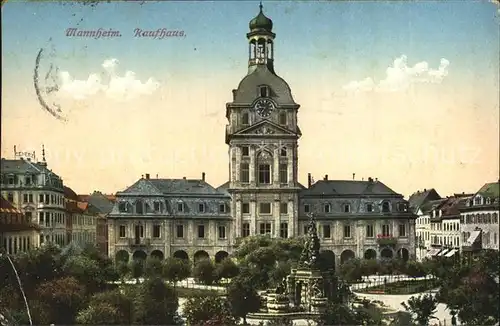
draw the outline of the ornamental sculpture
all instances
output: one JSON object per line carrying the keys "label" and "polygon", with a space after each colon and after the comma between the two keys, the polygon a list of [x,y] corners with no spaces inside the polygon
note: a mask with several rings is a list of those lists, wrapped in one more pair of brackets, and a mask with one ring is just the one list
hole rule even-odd
{"label": "ornamental sculpture", "polygon": [[299,261],[299,267],[306,267],[312,269],[317,269],[319,264],[319,255],[320,243],[317,234],[316,224],[314,218],[313,214],[311,212],[306,241]]}

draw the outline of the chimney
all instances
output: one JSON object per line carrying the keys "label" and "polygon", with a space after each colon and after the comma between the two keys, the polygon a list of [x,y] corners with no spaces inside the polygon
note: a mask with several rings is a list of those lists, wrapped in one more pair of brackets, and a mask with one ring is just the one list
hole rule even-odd
{"label": "chimney", "polygon": [[324,177],[324,181],[328,181],[328,176],[327,173]]}
{"label": "chimney", "polygon": [[378,180],[378,178],[375,178],[376,183]]}
{"label": "chimney", "polygon": [[369,182],[373,182],[373,180],[370,176],[368,179]]}
{"label": "chimney", "polygon": [[362,181],[364,181],[364,177],[362,177]]}
{"label": "chimney", "polygon": [[424,192],[426,192],[428,190],[424,188]]}
{"label": "chimney", "polygon": [[145,178],[144,177],[144,175],[141,175],[141,179]]}
{"label": "chimney", "polygon": [[311,173],[308,173],[308,188],[310,188],[312,184],[312,178]]}
{"label": "chimney", "polygon": [[145,177],[148,181],[150,179],[150,175],[151,174],[147,173],[146,172]]}
{"label": "chimney", "polygon": [[156,179],[158,179],[158,174],[156,174]]}
{"label": "chimney", "polygon": [[186,180],[186,177],[184,175],[183,180]]}
{"label": "chimney", "polygon": [[355,173],[353,173],[352,176],[352,180],[355,180]]}
{"label": "chimney", "polygon": [[205,172],[202,172],[202,181],[205,181],[205,174],[206,176]]}

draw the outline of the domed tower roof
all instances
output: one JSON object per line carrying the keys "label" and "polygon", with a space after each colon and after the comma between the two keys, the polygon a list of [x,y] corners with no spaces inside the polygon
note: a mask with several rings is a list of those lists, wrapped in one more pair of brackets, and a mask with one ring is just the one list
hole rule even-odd
{"label": "domed tower roof", "polygon": [[259,14],[249,22],[249,27],[251,31],[260,30],[258,29],[263,29],[269,32],[273,31],[272,30],[273,24],[272,20],[267,17],[264,15],[262,11],[263,7],[261,2],[259,6],[260,9]]}

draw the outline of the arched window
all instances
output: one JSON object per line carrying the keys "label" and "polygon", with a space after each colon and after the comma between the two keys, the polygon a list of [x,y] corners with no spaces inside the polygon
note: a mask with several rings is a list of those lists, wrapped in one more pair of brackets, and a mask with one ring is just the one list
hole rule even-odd
{"label": "arched window", "polygon": [[386,201],[382,203],[382,212],[384,212],[385,213],[390,212],[390,206],[389,202]]}

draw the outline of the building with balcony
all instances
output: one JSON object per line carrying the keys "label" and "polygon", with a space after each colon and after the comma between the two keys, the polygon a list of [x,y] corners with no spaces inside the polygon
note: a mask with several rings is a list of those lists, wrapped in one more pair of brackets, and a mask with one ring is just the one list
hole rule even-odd
{"label": "building with balcony", "polygon": [[31,161],[33,159],[20,157],[19,159],[1,159],[0,170],[1,195],[17,209],[21,211],[31,222],[40,226],[39,240],[35,242],[42,244],[49,241],[59,245],[64,245],[67,243],[66,234],[66,217],[64,199],[63,181],[60,177],[49,169],[44,158],[41,162]]}
{"label": "building with balcony", "polygon": [[212,257],[218,260],[228,255],[234,247],[237,238],[258,235],[286,238],[301,236],[311,214],[315,214],[322,240],[323,248],[339,262],[355,257],[384,258],[400,256],[407,259],[415,256],[415,218],[403,196],[395,192],[378,180],[325,180],[313,183],[310,175],[307,189],[298,182],[298,145],[301,134],[298,118],[299,104],[295,102],[290,86],[275,70],[275,37],[272,20],[265,16],[261,5],[258,15],[250,21],[246,36],[248,48],[248,72],[232,92],[232,100],[224,106],[227,123],[225,130],[225,141],[228,146],[229,173],[227,182],[217,188],[206,183],[204,173],[200,179],[153,179],[147,174],[132,186],[116,194],[116,203],[108,217],[109,255],[126,259],[130,256],[138,258],[150,255],[192,258]]}
{"label": "building with balcony", "polygon": [[20,210],[16,208],[2,196],[0,196],[0,246],[4,249],[7,254],[16,254],[20,252],[26,252],[31,249],[39,246],[39,238],[40,227],[29,219]]}
{"label": "building with balcony", "polygon": [[486,184],[473,195],[460,210],[460,230],[462,243],[462,247],[471,248],[473,244],[478,242],[478,237],[481,236],[480,242],[482,248],[499,250],[499,239],[500,191],[500,182]]}

